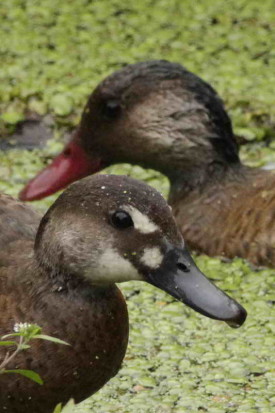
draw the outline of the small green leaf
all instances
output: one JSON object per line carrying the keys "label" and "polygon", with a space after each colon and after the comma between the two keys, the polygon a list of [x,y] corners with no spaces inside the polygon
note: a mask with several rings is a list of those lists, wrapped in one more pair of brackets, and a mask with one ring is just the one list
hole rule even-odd
{"label": "small green leaf", "polygon": [[23,334],[19,332],[17,333],[13,333],[5,335],[0,338],[5,339],[9,337],[23,336]]}
{"label": "small green leaf", "polygon": [[22,344],[18,347],[20,347],[20,350],[25,350],[30,348],[31,346],[27,344]]}
{"label": "small green leaf", "polygon": [[40,333],[41,331],[41,327],[39,327],[39,326],[35,324],[32,324],[26,329],[26,333],[30,336],[28,337],[33,338],[35,335]]}
{"label": "small green leaf", "polygon": [[42,334],[39,334],[32,338],[37,339],[41,339],[53,342],[59,344],[67,345],[69,346],[70,344],[60,339],[46,335]]}
{"label": "small green leaf", "polygon": [[6,346],[17,345],[17,343],[13,341],[0,341],[0,346]]}
{"label": "small green leaf", "polygon": [[60,402],[55,408],[53,412],[54,413],[61,413],[62,409],[62,405]]}
{"label": "small green leaf", "polygon": [[4,373],[14,373],[21,374],[21,375],[26,377],[37,383],[41,385],[43,384],[43,381],[39,375],[39,374],[36,373],[30,370],[14,369],[16,370],[5,370]]}

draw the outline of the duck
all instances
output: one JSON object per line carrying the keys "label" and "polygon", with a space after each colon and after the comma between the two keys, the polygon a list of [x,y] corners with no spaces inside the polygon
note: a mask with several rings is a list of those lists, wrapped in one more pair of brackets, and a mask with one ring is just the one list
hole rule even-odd
{"label": "duck", "polygon": [[80,124],[62,153],[23,189],[20,195],[22,200],[40,199],[64,187],[73,180],[98,171],[107,166],[118,163],[128,163],[157,170],[168,177],[170,184],[169,203],[172,207],[178,225],[187,243],[192,250],[212,256],[218,256],[227,258],[242,257],[257,266],[275,267],[275,171],[248,167],[241,163],[239,155],[239,148],[233,133],[231,121],[217,92],[207,83],[181,65],[162,60],[137,63],[127,66],[112,74],[101,82],[90,96],[83,112]]}
{"label": "duck", "polygon": [[[17,223],[22,219],[22,228],[28,227],[28,220],[33,222],[33,229],[14,231],[7,245],[1,245],[0,258],[0,337],[9,332],[19,323],[30,323],[39,325],[44,333],[59,338],[70,345],[66,346],[46,341],[34,340],[31,348],[19,353],[9,369],[29,369],[39,374],[45,383],[41,386],[20,375],[0,374],[0,411],[7,413],[51,413],[58,403],[66,403],[71,397],[78,403],[97,391],[118,372],[126,351],[128,340],[129,326],[126,302],[116,283],[134,280],[146,282],[161,289],[201,314],[211,318],[224,321],[231,327],[238,327],[244,323],[247,314],[242,306],[214,285],[196,266],[185,245],[170,208],[161,194],[147,184],[125,176],[97,174],[89,176],[70,185],[57,199],[41,219],[34,235],[39,215],[19,201],[4,197],[6,208],[17,209]],[[0,360],[4,357],[7,347],[0,347]],[[1,220],[5,218],[4,208],[2,204]],[[10,219],[13,228],[16,221]]]}

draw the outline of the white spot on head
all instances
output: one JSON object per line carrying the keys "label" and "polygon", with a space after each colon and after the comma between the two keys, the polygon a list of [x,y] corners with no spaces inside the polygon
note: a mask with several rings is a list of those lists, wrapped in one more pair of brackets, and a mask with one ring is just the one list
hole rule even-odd
{"label": "white spot on head", "polygon": [[163,260],[163,255],[158,247],[154,247],[150,248],[145,248],[143,254],[141,258],[141,262],[145,265],[153,269],[155,269],[159,267]]}
{"label": "white spot on head", "polygon": [[129,281],[134,280],[143,280],[142,276],[130,261],[120,255],[114,248],[108,247],[99,258],[97,264],[96,268],[94,268],[90,276],[88,271],[85,276],[93,282],[100,284],[109,283],[116,283]]}
{"label": "white spot on head", "polygon": [[142,213],[137,209],[134,207],[130,205],[125,205],[127,206],[122,206],[122,209],[126,211],[130,214],[134,224],[134,227],[140,232],[144,234],[147,234],[152,233],[158,230],[159,230],[159,228],[155,223],[150,220],[148,216]]}

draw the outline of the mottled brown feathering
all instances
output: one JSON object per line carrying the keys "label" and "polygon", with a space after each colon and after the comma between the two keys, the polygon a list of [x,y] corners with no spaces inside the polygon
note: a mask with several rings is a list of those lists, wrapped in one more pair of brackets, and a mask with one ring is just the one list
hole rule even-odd
{"label": "mottled brown feathering", "polygon": [[188,194],[183,191],[172,190],[170,194],[170,201],[177,221],[190,247],[200,252],[206,253],[211,256],[242,257],[247,259],[255,265],[275,267],[275,172],[240,167],[232,171],[222,180],[214,180],[203,188],[195,190]]}
{"label": "mottled brown feathering", "polygon": [[[82,282],[75,286],[64,289],[49,282],[45,282],[45,276],[34,268],[30,268],[28,264],[18,260],[18,255],[15,251],[14,260],[17,265],[23,265],[16,270],[13,266],[0,271],[0,304],[1,314],[0,335],[11,332],[15,322],[25,322],[36,323],[43,328],[43,333],[65,340],[71,346],[65,346],[41,340],[36,340],[31,343],[31,349],[20,353],[8,368],[17,368],[33,370],[40,375],[45,383],[41,386],[19,375],[0,375],[0,411],[11,413],[52,413],[55,406],[61,402],[66,403],[70,398],[74,398],[76,402],[80,402],[98,390],[112,377],[116,374],[120,367],[127,347],[128,331],[128,319],[125,301],[117,287],[103,288],[96,289]],[[0,360],[4,357],[7,347],[0,347]],[[31,253],[31,247],[24,252]]]}

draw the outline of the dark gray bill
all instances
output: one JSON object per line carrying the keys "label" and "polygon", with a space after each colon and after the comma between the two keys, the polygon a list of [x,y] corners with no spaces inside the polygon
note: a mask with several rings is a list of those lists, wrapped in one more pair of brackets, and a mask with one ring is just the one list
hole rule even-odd
{"label": "dark gray bill", "polygon": [[168,247],[162,263],[160,267],[149,274],[147,281],[153,285],[163,290],[205,316],[215,319],[225,321],[232,327],[240,327],[244,322],[247,315],[246,311],[243,307],[221,290],[205,277],[197,267],[188,251],[184,249]]}

